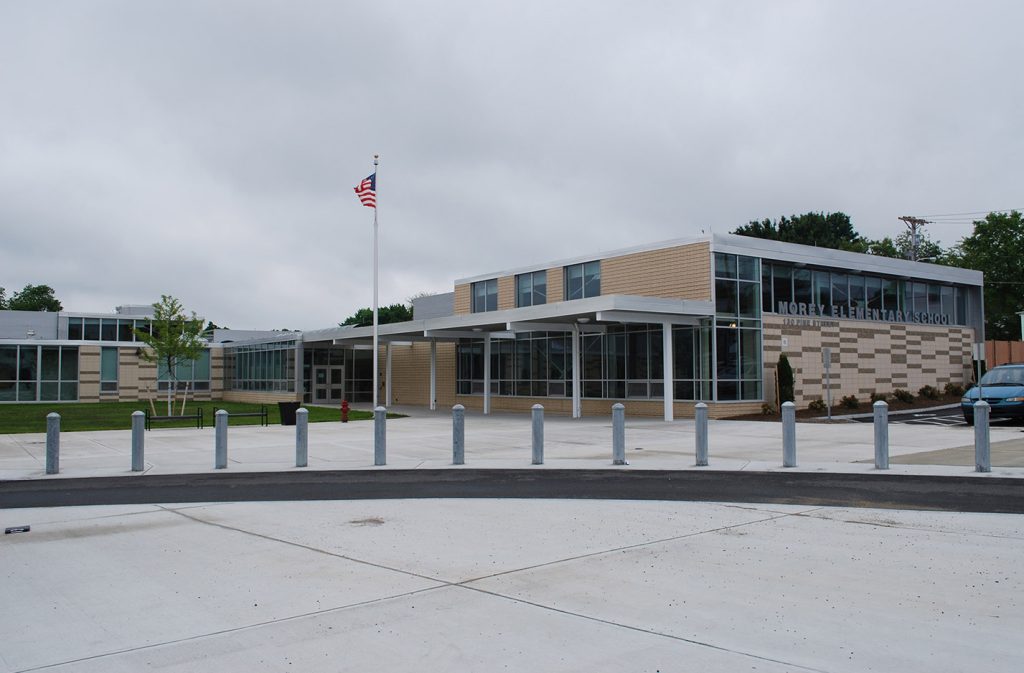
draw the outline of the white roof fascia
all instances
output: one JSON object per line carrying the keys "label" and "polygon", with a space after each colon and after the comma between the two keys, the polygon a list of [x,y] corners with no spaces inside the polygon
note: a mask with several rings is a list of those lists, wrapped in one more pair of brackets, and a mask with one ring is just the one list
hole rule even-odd
{"label": "white roof fascia", "polygon": [[983,285],[983,272],[974,270],[845,251],[729,234],[714,234],[712,241],[712,251],[750,256],[811,266],[840,269],[848,271],[979,286]]}

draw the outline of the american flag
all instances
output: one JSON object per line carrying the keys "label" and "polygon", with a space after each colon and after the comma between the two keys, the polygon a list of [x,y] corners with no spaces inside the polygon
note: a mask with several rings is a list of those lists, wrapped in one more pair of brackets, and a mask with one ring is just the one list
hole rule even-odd
{"label": "american flag", "polygon": [[362,180],[358,186],[353,189],[363,205],[367,207],[376,208],[376,172]]}

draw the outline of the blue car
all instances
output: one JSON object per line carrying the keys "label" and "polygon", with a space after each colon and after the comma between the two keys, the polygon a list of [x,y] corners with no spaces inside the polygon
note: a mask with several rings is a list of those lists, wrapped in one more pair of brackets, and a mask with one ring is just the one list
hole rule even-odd
{"label": "blue car", "polygon": [[982,376],[979,385],[969,389],[961,399],[961,407],[966,423],[971,426],[974,422],[974,404],[981,398],[990,405],[990,419],[1005,418],[1024,419],[1024,364],[1010,364],[994,367]]}

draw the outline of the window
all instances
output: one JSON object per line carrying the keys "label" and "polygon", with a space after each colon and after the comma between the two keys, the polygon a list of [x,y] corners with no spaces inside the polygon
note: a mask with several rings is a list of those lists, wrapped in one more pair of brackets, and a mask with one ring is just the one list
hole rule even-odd
{"label": "window", "polygon": [[565,300],[571,300],[599,296],[601,292],[600,284],[601,274],[599,261],[593,261],[564,267],[565,279]]}
{"label": "window", "polygon": [[547,291],[547,271],[538,271],[525,274],[521,274],[516,277],[517,295],[517,307],[522,307],[538,305],[542,305],[546,303]]}
{"label": "window", "polygon": [[0,346],[0,402],[65,401],[77,400],[78,395],[78,356],[77,347],[61,346]]}
{"label": "window", "polygon": [[114,347],[101,347],[100,372],[100,393],[118,392],[118,348]]}
{"label": "window", "polygon": [[[175,378],[177,382],[177,389],[182,390],[187,389],[195,391],[205,391],[210,389],[210,351],[205,349],[195,361],[189,360],[178,362],[175,368]],[[157,372],[158,390],[166,391],[171,384],[171,377],[163,363],[158,363]]]}
{"label": "window", "polygon": [[[811,275],[808,271],[777,264],[771,266],[771,273],[763,273],[759,267],[757,258],[721,253],[715,253],[715,299],[716,305],[715,356],[715,368],[717,379],[717,400],[744,400],[761,399],[761,302],[767,294],[776,303],[789,303],[794,301],[794,286],[800,296],[808,297],[811,293]],[[687,393],[693,387],[691,382],[676,382],[683,384],[683,392]],[[766,283],[771,279],[771,291],[759,286],[762,282]]]}
{"label": "window", "polygon": [[497,310],[497,279],[489,279],[489,280],[472,283],[471,289],[472,303],[472,312],[477,313]]}

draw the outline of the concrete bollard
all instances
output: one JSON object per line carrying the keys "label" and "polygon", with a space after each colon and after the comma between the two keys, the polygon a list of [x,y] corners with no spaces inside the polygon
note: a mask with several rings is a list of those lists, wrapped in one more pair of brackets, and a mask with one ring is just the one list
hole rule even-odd
{"label": "concrete bollard", "polygon": [[782,404],[782,423],[783,445],[783,467],[797,467],[796,454],[796,429],[795,412],[796,410],[794,402],[786,402]]}
{"label": "concrete bollard", "polygon": [[136,411],[131,414],[131,449],[132,453],[131,464],[131,471],[136,472],[144,471],[144,449],[145,415],[143,411]]}
{"label": "concrete bollard", "polygon": [[306,467],[308,463],[308,411],[306,408],[300,408],[296,410],[296,446],[295,467]]}
{"label": "concrete bollard", "polygon": [[215,469],[225,469],[227,465],[228,418],[228,411],[221,409],[215,412]]}
{"label": "concrete bollard", "polygon": [[990,437],[989,425],[990,405],[983,400],[979,400],[974,406],[975,459],[977,472],[991,472]]}
{"label": "concrete bollard", "polygon": [[453,441],[452,446],[453,456],[452,461],[454,465],[463,465],[465,461],[465,443],[464,432],[465,426],[464,422],[465,408],[462,404],[457,404],[452,407],[453,429]]}
{"label": "concrete bollard", "polygon": [[532,464],[537,465],[543,464],[544,460],[544,410],[543,406],[539,404],[532,405]]}
{"label": "concrete bollard", "polygon": [[626,465],[625,452],[625,422],[624,405],[620,403],[615,403],[612,408],[612,441],[613,449],[612,456],[614,465]]}
{"label": "concrete bollard", "polygon": [[59,473],[59,453],[60,431],[60,415],[55,412],[50,412],[46,418],[46,459],[45,470],[46,474],[55,474]]}
{"label": "concrete bollard", "polygon": [[386,408],[379,406],[374,409],[374,466],[382,466],[386,465]]}
{"label": "concrete bollard", "polygon": [[889,469],[889,446],[888,423],[888,406],[885,401],[879,400],[873,404],[874,422],[874,441],[875,463],[876,469]]}
{"label": "concrete bollard", "polygon": [[696,466],[708,466],[708,407],[705,403],[701,402],[695,406],[696,459]]}

